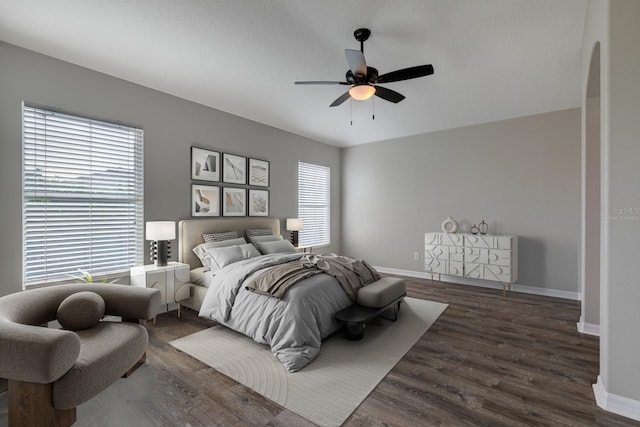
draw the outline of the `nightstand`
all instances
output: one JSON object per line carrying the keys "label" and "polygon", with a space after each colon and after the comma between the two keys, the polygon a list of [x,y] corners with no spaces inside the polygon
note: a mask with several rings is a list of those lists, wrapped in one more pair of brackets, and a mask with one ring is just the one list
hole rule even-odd
{"label": "nightstand", "polygon": [[[190,265],[176,262],[169,262],[167,266],[148,265],[132,267],[130,271],[130,282],[131,286],[136,286],[159,289],[161,292],[162,304],[166,304],[166,311],[169,311],[169,304],[175,302],[175,295],[177,290],[184,284],[190,281]],[[178,303],[178,317],[180,317],[180,306]]]}

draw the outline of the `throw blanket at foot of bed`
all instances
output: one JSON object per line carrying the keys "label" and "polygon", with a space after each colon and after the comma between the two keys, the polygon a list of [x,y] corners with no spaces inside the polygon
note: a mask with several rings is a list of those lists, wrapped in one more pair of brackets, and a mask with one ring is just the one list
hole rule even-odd
{"label": "throw blanket at foot of bed", "polygon": [[327,255],[318,255],[312,254],[305,256],[299,260],[281,265],[275,266],[257,276],[247,287],[248,290],[261,294],[277,298],[282,298],[288,289],[300,281],[317,274],[325,273],[334,277],[339,283],[351,301],[356,302],[357,293],[359,289],[380,279],[379,273],[365,261],[333,254]]}

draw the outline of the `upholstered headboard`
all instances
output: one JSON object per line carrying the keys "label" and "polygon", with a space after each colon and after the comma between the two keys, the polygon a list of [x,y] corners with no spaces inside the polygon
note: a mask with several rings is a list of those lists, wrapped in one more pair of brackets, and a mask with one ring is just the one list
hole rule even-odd
{"label": "upholstered headboard", "polygon": [[184,220],[180,221],[178,227],[179,232],[178,241],[178,261],[190,265],[192,269],[202,266],[199,260],[191,249],[204,242],[202,235],[203,233],[216,232],[237,231],[239,237],[244,237],[245,230],[257,228],[271,228],[274,235],[280,235],[280,220],[276,218],[243,218],[222,218],[206,219]]}

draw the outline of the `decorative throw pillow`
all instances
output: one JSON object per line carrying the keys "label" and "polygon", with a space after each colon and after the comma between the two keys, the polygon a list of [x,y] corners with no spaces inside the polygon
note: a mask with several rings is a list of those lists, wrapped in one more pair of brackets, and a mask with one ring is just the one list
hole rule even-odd
{"label": "decorative throw pillow", "polygon": [[267,254],[282,253],[297,252],[297,249],[287,240],[276,240],[278,241],[260,242],[256,243],[257,248],[261,253],[265,255]]}
{"label": "decorative throw pillow", "polygon": [[84,291],[72,294],[62,301],[57,310],[57,319],[63,328],[70,330],[81,330],[90,328],[96,325],[105,314],[105,303],[101,296],[93,292]]}
{"label": "decorative throw pillow", "polygon": [[211,233],[203,233],[202,235],[205,242],[218,242],[238,238],[237,231],[227,231],[229,232]]}

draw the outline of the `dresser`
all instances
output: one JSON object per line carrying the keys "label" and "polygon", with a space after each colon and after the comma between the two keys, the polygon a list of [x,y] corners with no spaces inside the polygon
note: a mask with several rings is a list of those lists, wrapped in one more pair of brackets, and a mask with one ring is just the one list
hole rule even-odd
{"label": "dresser", "polygon": [[517,279],[517,236],[509,235],[486,235],[462,233],[458,234],[437,232],[427,232],[425,236],[425,270],[431,274],[433,280],[433,274],[454,276],[498,282],[503,284],[503,295]]}

